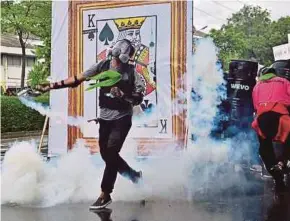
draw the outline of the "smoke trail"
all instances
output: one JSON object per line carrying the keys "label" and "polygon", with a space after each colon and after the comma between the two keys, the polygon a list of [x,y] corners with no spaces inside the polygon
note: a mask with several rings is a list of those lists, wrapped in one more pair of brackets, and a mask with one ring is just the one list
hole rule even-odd
{"label": "smoke trail", "polygon": [[[52,111],[49,107],[41,103],[36,102],[32,99],[31,98],[19,97],[19,100],[26,106],[39,112],[41,115],[50,117],[54,117],[54,119],[58,122],[69,125],[79,127],[82,133],[84,132],[85,127],[90,123],[86,122],[89,120],[84,117],[80,116],[74,117],[65,115],[61,112],[56,112]],[[139,117],[134,118],[135,121],[133,122],[135,126],[136,125],[145,124],[145,122],[149,122],[155,119],[154,113],[155,114],[157,109],[153,109],[151,113],[146,113]]]}
{"label": "smoke trail", "polygon": [[195,54],[193,58],[193,75],[191,80],[192,84],[191,86],[192,90],[192,99],[190,102],[190,118],[191,132],[197,137],[202,137],[207,138],[209,135],[213,127],[213,121],[218,111],[217,107],[221,102],[221,98],[225,96],[226,89],[224,85],[224,82],[222,70],[217,68],[217,49],[213,42],[210,38],[206,38],[201,40],[197,46]]}
{"label": "smoke trail", "polygon": [[83,117],[79,116],[77,117],[67,116],[62,113],[52,112],[50,108],[41,103],[38,103],[33,100],[22,97],[19,97],[19,99],[22,103],[28,107],[37,111],[42,115],[45,116],[51,117],[55,117],[56,121],[59,121],[65,124],[73,126],[78,126],[81,130],[83,132],[85,126],[88,124],[87,119],[86,119]]}

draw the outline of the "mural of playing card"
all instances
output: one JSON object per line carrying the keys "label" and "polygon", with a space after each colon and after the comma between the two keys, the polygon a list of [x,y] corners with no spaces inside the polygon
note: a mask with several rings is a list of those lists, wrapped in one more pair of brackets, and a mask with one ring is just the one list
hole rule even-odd
{"label": "mural of playing card", "polygon": [[114,45],[119,40],[126,39],[131,41],[135,49],[135,53],[132,58],[137,72],[143,81],[146,88],[146,91],[143,103],[141,105],[134,108],[134,116],[137,121],[137,125],[140,127],[158,127],[158,122],[157,115],[154,110],[157,104],[156,75],[156,37],[157,33],[156,26],[157,16],[140,16],[138,17],[133,17],[102,20],[97,20],[97,30],[100,30],[97,45],[97,61],[105,59],[108,53],[108,49]]}
{"label": "mural of playing card", "polygon": [[[127,138],[133,138],[138,144],[138,152],[144,152],[148,146],[154,148],[158,145],[162,147],[177,141],[179,145],[186,144],[187,138],[187,115],[185,110],[180,110],[180,103],[175,101],[180,91],[187,91],[187,76],[192,76],[191,59],[192,51],[193,1],[141,1],[137,0],[123,1],[54,1],[53,7],[52,40],[52,78],[60,80],[73,76],[86,70],[99,61],[107,57],[108,48],[112,47],[119,39],[127,39],[131,41],[136,49],[136,53],[131,58],[136,68],[136,72],[141,76],[146,87],[146,95],[142,104],[136,107],[132,127]],[[88,90],[92,81],[85,81],[82,85],[73,89],[51,92],[51,107],[53,111],[60,112],[68,116],[81,116],[85,119],[94,119],[99,116],[98,89]],[[91,122],[79,128],[75,126],[68,126],[64,123],[60,124],[53,116],[50,120],[49,139],[51,153],[60,151],[52,148],[57,147],[67,147],[72,148],[76,142],[85,140],[86,144],[97,149],[99,124]],[[61,96],[63,102],[59,102]]]}

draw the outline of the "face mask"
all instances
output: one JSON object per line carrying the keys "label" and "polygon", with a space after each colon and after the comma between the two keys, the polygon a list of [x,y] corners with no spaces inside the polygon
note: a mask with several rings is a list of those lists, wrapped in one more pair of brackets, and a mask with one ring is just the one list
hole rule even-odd
{"label": "face mask", "polygon": [[119,40],[114,46],[111,53],[112,53],[112,57],[113,56],[120,59],[119,60],[123,63],[128,63],[128,62],[130,59],[130,55],[134,53],[135,52],[131,50],[134,50],[133,46],[131,45],[129,41],[125,40]]}

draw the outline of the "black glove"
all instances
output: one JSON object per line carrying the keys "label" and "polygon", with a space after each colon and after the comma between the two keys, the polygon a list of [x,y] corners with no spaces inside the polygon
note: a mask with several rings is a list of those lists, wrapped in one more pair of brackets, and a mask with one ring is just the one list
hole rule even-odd
{"label": "black glove", "polygon": [[46,83],[42,84],[36,85],[35,90],[39,91],[44,93],[50,90],[51,90],[50,83]]}
{"label": "black glove", "polygon": [[122,98],[130,103],[135,106],[136,106],[142,103],[143,99],[143,95],[140,93],[132,93],[131,95],[125,94],[122,96]]}

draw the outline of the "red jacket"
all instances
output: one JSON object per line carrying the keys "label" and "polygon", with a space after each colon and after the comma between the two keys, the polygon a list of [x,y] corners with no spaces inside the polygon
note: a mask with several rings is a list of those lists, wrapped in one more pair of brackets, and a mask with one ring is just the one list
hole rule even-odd
{"label": "red jacket", "polygon": [[259,81],[255,86],[253,90],[252,96],[253,98],[253,104],[256,111],[257,109],[259,104],[264,103],[268,103],[268,102],[285,104],[286,106],[290,106],[290,82],[286,79],[279,77],[274,77],[276,76],[272,74],[268,74],[269,77],[264,80]]}
{"label": "red jacket", "polygon": [[276,135],[273,140],[280,142],[285,143],[286,140],[290,133],[290,119],[289,112],[286,108],[290,106],[290,82],[286,79],[278,77],[272,74],[268,74],[268,76],[264,76],[264,80],[259,81],[256,85],[253,90],[253,101],[254,107],[257,112],[257,118],[253,121],[252,126],[254,130],[258,133],[258,135],[265,139],[266,138],[259,127],[257,119],[261,114],[271,111],[276,112],[281,114],[279,122],[278,131]]}

